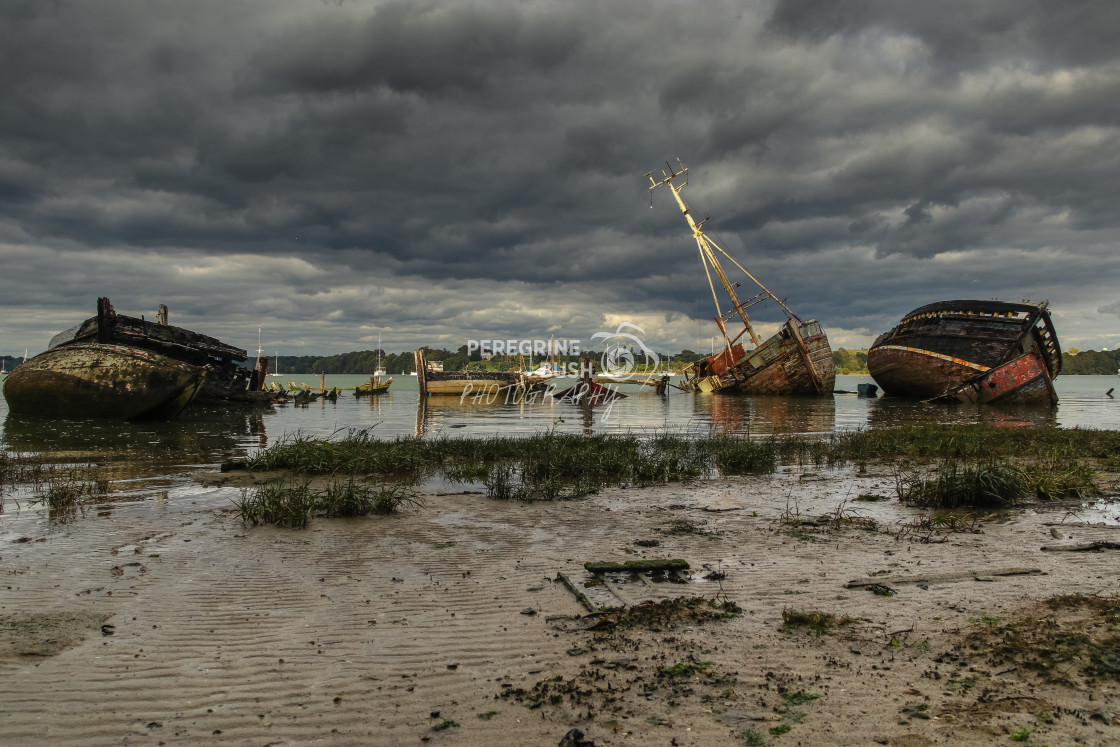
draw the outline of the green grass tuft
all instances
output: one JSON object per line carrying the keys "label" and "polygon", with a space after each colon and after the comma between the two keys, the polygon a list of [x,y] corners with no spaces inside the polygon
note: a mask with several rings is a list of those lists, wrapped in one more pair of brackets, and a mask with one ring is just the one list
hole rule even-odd
{"label": "green grass tuft", "polygon": [[807,628],[818,635],[822,635],[838,627],[851,624],[855,620],[847,615],[839,617],[833,614],[819,611],[801,611],[789,609],[783,609],[782,613],[784,625],[787,630],[798,628]]}
{"label": "green grass tuft", "polygon": [[359,481],[352,476],[345,480],[332,480],[321,490],[312,489],[309,479],[299,480],[294,479],[270,481],[252,490],[243,491],[241,500],[234,502],[243,522],[254,525],[274,525],[286,528],[305,528],[312,517],[355,517],[373,514],[390,515],[403,506],[418,507],[423,504],[399,485],[379,486]]}

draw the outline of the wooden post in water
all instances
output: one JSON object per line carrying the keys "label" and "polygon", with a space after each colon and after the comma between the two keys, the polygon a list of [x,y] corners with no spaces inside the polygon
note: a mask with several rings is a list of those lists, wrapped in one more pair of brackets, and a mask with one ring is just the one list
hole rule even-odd
{"label": "wooden post in water", "polygon": [[422,400],[427,396],[426,379],[426,360],[422,349],[416,349],[414,352],[415,371],[418,385],[419,396]]}
{"label": "wooden post in water", "polygon": [[325,371],[321,371],[320,393],[322,393],[325,391]]}
{"label": "wooden post in water", "polygon": [[264,389],[267,374],[268,358],[258,358],[250,384],[249,391],[260,391]]}

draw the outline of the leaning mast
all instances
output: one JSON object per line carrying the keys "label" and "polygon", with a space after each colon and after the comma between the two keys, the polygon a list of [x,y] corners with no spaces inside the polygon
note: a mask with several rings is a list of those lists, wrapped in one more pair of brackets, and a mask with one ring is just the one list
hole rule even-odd
{"label": "leaning mast", "polygon": [[[767,298],[775,301],[793,319],[800,320],[788,307],[730,255],[704,234],[701,228],[704,221],[698,224],[694,219],[680,193],[687,184],[687,178],[679,185],[672,180],[687,176],[688,169],[682,165],[677,171],[667,163],[668,171],[662,169],[662,179],[657,181],[651,172],[646,175],[651,183],[650,192],[662,185],[668,185],[696,240],[716,305],[717,313],[715,319],[729,347],[745,333],[749,336],[753,345],[758,346],[761,340],[753,328],[746,309]],[[730,283],[717,256],[717,251],[730,261],[762,290],[746,302],[740,300],[735,290],[738,283]],[[732,304],[732,308],[726,313],[721,312],[718,297],[710,274],[714,271]],[[738,314],[745,328],[733,339],[729,337],[724,322],[733,314]]]}

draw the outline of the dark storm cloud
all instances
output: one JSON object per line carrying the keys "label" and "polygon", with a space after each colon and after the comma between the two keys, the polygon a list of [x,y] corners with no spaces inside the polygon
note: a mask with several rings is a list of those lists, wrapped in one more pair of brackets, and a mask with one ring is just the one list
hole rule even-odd
{"label": "dark storm cloud", "polygon": [[822,319],[838,344],[863,345],[914,306],[948,297],[1047,298],[1068,316],[1060,330],[1084,348],[1104,344],[1114,325],[1113,292],[1100,281],[1117,268],[1120,155],[1120,11],[1109,4],[1004,0],[926,4],[871,1],[526,3],[478,2],[82,2],[60,0],[0,5],[0,247],[7,271],[0,281],[0,303],[8,309],[4,348],[32,346],[91,311],[98,294],[137,314],[167,301],[179,321],[248,345],[263,318],[286,345],[324,353],[361,347],[381,331],[389,348],[458,340],[483,334],[588,336],[631,315],[665,345],[693,348],[713,308],[687,226],[666,188],[649,195],[644,173],[679,155],[691,169],[685,196],[713,234],[801,315]]}

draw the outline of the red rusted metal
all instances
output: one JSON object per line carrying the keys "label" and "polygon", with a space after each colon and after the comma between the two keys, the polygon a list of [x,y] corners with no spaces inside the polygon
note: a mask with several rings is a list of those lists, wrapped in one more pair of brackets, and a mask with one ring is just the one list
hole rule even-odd
{"label": "red rusted metal", "polygon": [[983,404],[995,402],[1028,402],[1047,398],[1058,399],[1042,356],[1034,350],[1010,362],[995,368],[957,387],[949,393],[962,402]]}

